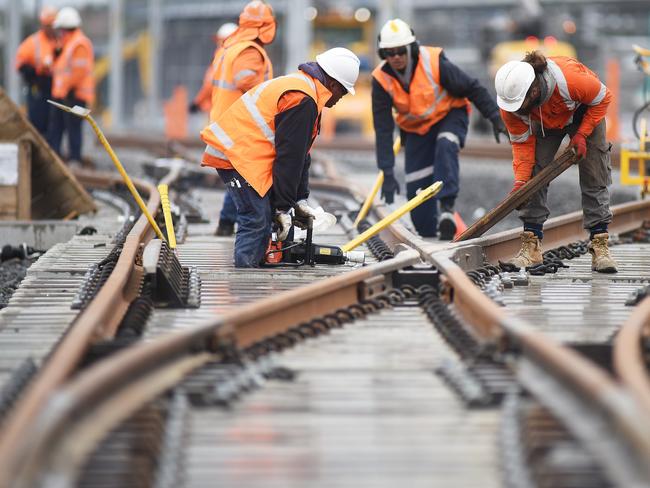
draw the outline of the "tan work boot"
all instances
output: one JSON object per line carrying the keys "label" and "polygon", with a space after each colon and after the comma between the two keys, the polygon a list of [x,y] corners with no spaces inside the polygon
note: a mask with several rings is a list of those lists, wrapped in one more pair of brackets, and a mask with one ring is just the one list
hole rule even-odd
{"label": "tan work boot", "polygon": [[522,269],[543,263],[542,248],[540,239],[532,232],[528,231],[521,232],[522,246],[518,253],[515,257],[508,261],[508,263]]}
{"label": "tan work boot", "polygon": [[594,235],[588,247],[589,251],[592,256],[592,270],[603,273],[613,273],[617,272],[617,265],[611,256],[608,245],[609,233],[602,233]]}

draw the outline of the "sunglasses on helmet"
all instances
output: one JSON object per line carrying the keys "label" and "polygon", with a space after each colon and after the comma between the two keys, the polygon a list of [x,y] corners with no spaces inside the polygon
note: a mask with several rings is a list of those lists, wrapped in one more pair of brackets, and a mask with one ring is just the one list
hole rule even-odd
{"label": "sunglasses on helmet", "polygon": [[382,53],[385,58],[387,58],[395,56],[402,56],[406,54],[407,52],[407,47],[405,46],[400,46],[402,47],[392,48],[386,48],[382,49]]}

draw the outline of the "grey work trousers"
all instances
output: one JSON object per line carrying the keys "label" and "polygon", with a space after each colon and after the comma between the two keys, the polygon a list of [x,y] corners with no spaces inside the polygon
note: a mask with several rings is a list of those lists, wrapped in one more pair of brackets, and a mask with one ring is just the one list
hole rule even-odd
{"label": "grey work trousers", "polygon": [[[608,186],[612,184],[611,173],[610,145],[606,139],[606,127],[604,119],[594,129],[592,133],[587,139],[587,155],[579,164],[579,181],[582,195],[583,225],[585,229],[590,229],[600,224],[609,224],[612,219]],[[533,171],[533,176],[552,162],[565,135],[572,133],[570,126],[561,131],[555,130],[543,137],[537,126],[533,128],[536,135],[535,165]],[[547,219],[550,213],[547,204],[548,185],[533,196],[519,211],[519,217],[524,223],[543,224]]]}

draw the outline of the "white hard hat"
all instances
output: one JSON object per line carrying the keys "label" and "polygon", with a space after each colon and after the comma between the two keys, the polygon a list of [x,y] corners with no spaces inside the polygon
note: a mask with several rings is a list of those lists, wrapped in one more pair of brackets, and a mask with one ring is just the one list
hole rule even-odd
{"label": "white hard hat", "polygon": [[55,28],[71,29],[78,28],[81,24],[81,20],[80,16],[78,12],[75,8],[71,7],[63,7],[58,13],[54,21],[53,26]]}
{"label": "white hard hat", "polygon": [[407,23],[400,19],[392,19],[385,23],[380,32],[378,46],[380,49],[404,46],[408,45],[416,41],[416,39],[411,28]]}
{"label": "white hard hat", "polygon": [[360,61],[358,57],[351,51],[345,48],[337,47],[328,50],[316,56],[316,60],[320,67],[330,76],[342,84],[349,93],[355,95],[354,85],[358,78]]}
{"label": "white hard hat", "polygon": [[220,26],[221,27],[217,30],[216,37],[219,39],[224,39],[231,35],[238,28],[237,24],[231,22],[227,22]]}
{"label": "white hard hat", "polygon": [[497,95],[497,103],[500,108],[506,111],[513,112],[517,111],[522,105],[528,90],[532,84],[535,78],[535,73],[533,68],[529,63],[520,61],[510,61],[502,66],[497,72],[495,78],[495,88]]}

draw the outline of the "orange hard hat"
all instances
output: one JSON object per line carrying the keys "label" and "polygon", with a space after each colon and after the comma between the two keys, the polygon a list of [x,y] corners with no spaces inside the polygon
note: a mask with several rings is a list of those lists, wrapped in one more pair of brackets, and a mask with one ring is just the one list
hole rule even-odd
{"label": "orange hard hat", "polygon": [[260,0],[253,0],[246,5],[239,17],[239,29],[257,29],[258,33],[257,37],[265,44],[272,42],[275,36],[276,24],[272,9],[270,5]]}
{"label": "orange hard hat", "polygon": [[44,6],[41,10],[39,17],[40,23],[43,26],[51,26],[56,18],[57,12],[55,8],[48,6]]}

